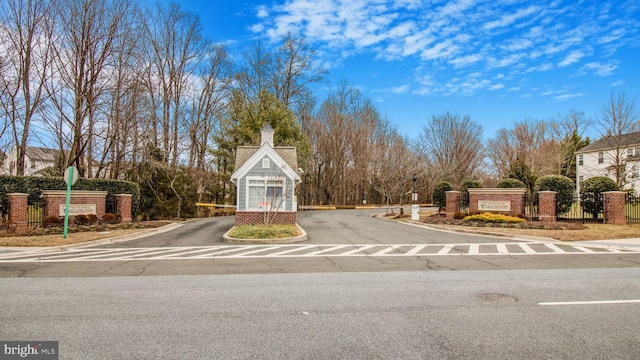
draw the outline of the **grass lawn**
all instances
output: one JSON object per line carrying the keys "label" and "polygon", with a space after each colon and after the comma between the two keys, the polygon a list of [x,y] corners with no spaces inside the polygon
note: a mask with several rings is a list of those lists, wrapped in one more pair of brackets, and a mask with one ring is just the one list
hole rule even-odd
{"label": "grass lawn", "polygon": [[290,224],[275,224],[273,225],[250,225],[236,226],[229,232],[228,236],[233,238],[242,239],[270,239],[287,238],[302,235],[299,229],[296,225]]}

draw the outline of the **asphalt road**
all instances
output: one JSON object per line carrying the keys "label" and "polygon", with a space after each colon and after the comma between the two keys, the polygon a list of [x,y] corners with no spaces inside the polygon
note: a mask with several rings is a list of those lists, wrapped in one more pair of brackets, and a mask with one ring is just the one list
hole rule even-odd
{"label": "asphalt road", "polygon": [[[0,277],[66,277],[192,275],[205,274],[254,274],[277,273],[410,271],[469,270],[559,269],[640,267],[640,254],[599,252],[588,254],[567,252],[560,254],[556,252],[525,254],[526,249],[519,249],[520,254],[505,253],[481,254],[485,248],[496,249],[499,243],[512,252],[514,239],[438,231],[374,218],[370,215],[381,210],[365,211],[316,211],[299,213],[298,222],[308,232],[308,240],[301,244],[334,246],[349,245],[354,247],[336,249],[349,256],[336,256],[327,252],[325,256],[273,256],[288,251],[276,246],[266,256],[196,256],[202,254],[235,251],[230,245],[222,242],[222,235],[233,226],[233,217],[223,217],[190,221],[171,231],[129,241],[95,247],[91,251],[105,251],[105,255],[95,254],[77,256],[71,252],[51,255],[55,259],[69,256],[63,261],[30,261],[15,262],[0,260]],[[419,244],[429,245],[438,244],[442,246],[457,244],[443,256],[438,256],[439,247],[432,253],[413,256],[377,256],[387,251],[379,245],[398,246],[392,251],[408,253],[415,250]],[[256,253],[263,250],[249,246],[238,250],[243,254]],[[177,252],[194,254],[189,258],[172,256]],[[476,244],[476,252],[464,244]],[[311,252],[326,251],[326,249],[307,249]],[[128,251],[131,256],[125,257],[118,255]],[[158,254],[167,250],[175,252]],[[158,256],[147,256],[150,252]]]}
{"label": "asphalt road", "polygon": [[176,230],[110,245],[16,256],[8,260],[6,254],[0,255],[0,340],[60,341],[60,359],[569,359],[640,359],[640,282],[640,254],[514,240],[439,231],[370,218],[371,212],[350,211],[300,212],[298,221],[310,236],[305,243],[282,246],[235,246],[221,242],[223,233],[232,227],[233,218],[215,218],[186,222]]}
{"label": "asphalt road", "polygon": [[245,275],[216,275],[45,279],[29,278],[0,279],[3,294],[0,298],[0,339],[60,341],[60,359],[635,359],[640,358],[640,302],[639,268],[628,269],[425,272],[328,273]]}

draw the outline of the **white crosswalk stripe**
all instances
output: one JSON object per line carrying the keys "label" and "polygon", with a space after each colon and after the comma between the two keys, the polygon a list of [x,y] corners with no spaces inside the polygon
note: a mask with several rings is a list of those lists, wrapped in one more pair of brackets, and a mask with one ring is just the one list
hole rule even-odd
{"label": "white crosswalk stripe", "polygon": [[162,260],[242,259],[257,258],[298,258],[321,257],[406,257],[441,256],[515,256],[538,255],[559,255],[576,254],[587,255],[627,253],[632,254],[640,252],[613,248],[588,247],[568,244],[554,244],[542,242],[533,242],[525,243],[515,242],[509,243],[413,244],[395,244],[391,245],[377,244],[326,244],[322,245],[304,244],[254,245],[223,245],[194,247],[114,248],[84,248],[22,253],[18,252],[0,254],[0,262],[60,262],[105,261]]}

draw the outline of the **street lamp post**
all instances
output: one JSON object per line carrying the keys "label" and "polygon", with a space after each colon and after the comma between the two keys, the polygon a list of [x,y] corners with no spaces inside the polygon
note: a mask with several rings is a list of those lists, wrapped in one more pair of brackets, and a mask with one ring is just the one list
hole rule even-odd
{"label": "street lamp post", "polygon": [[415,173],[414,172],[412,179],[413,184],[412,199],[412,203],[415,203],[417,197],[416,194],[416,186],[417,178]]}

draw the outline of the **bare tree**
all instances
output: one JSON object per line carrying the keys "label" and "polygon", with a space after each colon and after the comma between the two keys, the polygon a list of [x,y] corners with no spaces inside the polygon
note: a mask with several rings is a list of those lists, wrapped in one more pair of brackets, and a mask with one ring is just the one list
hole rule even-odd
{"label": "bare tree", "polygon": [[551,135],[549,128],[544,121],[537,121],[526,120],[516,123],[514,129],[500,129],[494,138],[490,140],[486,149],[488,156],[493,163],[498,174],[501,178],[507,176],[515,164],[525,164],[536,176],[555,173],[559,165],[559,157],[560,145]]}
{"label": "bare tree", "polygon": [[398,201],[401,208],[401,215],[403,212],[403,205],[406,199],[406,195],[412,190],[412,179],[414,174],[422,173],[420,166],[420,159],[408,146],[409,140],[400,136],[394,128],[387,127],[385,134],[377,137],[377,141],[373,147],[372,158],[372,186],[383,195],[387,205],[392,201]]}
{"label": "bare tree", "polygon": [[119,37],[123,35],[121,26],[131,7],[129,0],[59,0],[60,2],[56,9],[60,22],[61,38],[56,48],[55,60],[56,76],[49,84],[48,89],[55,112],[51,121],[61,125],[57,130],[62,133],[68,132],[71,136],[66,164],[77,166],[80,176],[93,176],[93,153],[95,130],[98,119],[105,116],[105,111],[102,101],[109,84],[110,64],[118,50],[114,45]]}
{"label": "bare tree", "polygon": [[576,159],[575,152],[579,150],[583,147],[589,144],[590,140],[585,134],[591,122],[589,119],[585,118],[584,112],[575,110],[570,110],[568,114],[560,115],[550,122],[549,125],[552,131],[553,137],[559,145],[557,153],[558,157],[557,162],[558,167],[556,173],[570,178],[576,181]]}
{"label": "bare tree", "polygon": [[202,74],[196,78],[198,90],[191,102],[191,109],[187,123],[189,131],[189,139],[190,147],[188,168],[194,170],[194,175],[198,184],[198,201],[202,200],[206,180],[208,179],[208,163],[206,157],[211,146],[211,141],[215,132],[219,129],[219,120],[223,113],[231,84],[231,62],[222,46],[213,46],[208,51],[207,62],[203,64]]}
{"label": "bare tree", "polygon": [[256,98],[261,91],[265,90],[275,95],[277,100],[292,110],[300,120],[309,104],[315,102],[310,94],[309,85],[323,81],[326,70],[314,66],[313,61],[316,52],[306,44],[302,38],[296,39],[289,35],[284,39],[281,47],[274,51],[270,51],[260,42],[256,43],[252,51],[244,55],[245,65],[237,74],[238,85],[242,92],[249,98]]}
{"label": "bare tree", "polygon": [[627,98],[624,93],[615,94],[610,92],[608,103],[602,106],[599,116],[597,120],[604,144],[610,151],[606,152],[610,169],[618,186],[621,188],[626,185],[629,173],[632,170],[627,168],[628,146],[633,144],[627,143],[628,138],[626,135],[639,129],[639,120],[635,108],[635,98]]}
{"label": "bare tree", "polygon": [[191,13],[181,11],[178,5],[172,4],[167,8],[157,5],[154,12],[148,14],[148,21],[146,25],[146,30],[149,41],[149,60],[150,66],[147,80],[152,103],[158,106],[158,121],[162,132],[155,137],[160,138],[165,161],[175,167],[178,161],[178,148],[180,137],[180,131],[184,121],[187,102],[187,93],[191,84],[189,78],[202,57],[206,48],[206,43],[202,38],[201,25],[197,16]]}
{"label": "bare tree", "polygon": [[0,47],[0,52],[3,52],[3,66],[0,75],[0,88],[2,89],[0,103],[7,117],[10,121],[13,141],[17,151],[16,171],[19,176],[24,175],[25,161],[25,152],[31,134],[33,121],[38,121],[37,117],[47,97],[44,86],[51,74],[52,47],[55,40],[54,35],[54,18],[49,15],[56,5],[54,0],[14,0],[0,3],[0,38],[4,46]]}
{"label": "bare tree", "polygon": [[456,186],[460,186],[463,180],[475,178],[481,168],[484,155],[482,141],[482,126],[472,121],[469,116],[461,117],[448,112],[438,116],[434,116],[424,128],[417,141],[416,147],[423,156],[429,157],[434,168],[440,174],[440,179],[450,181]]}

